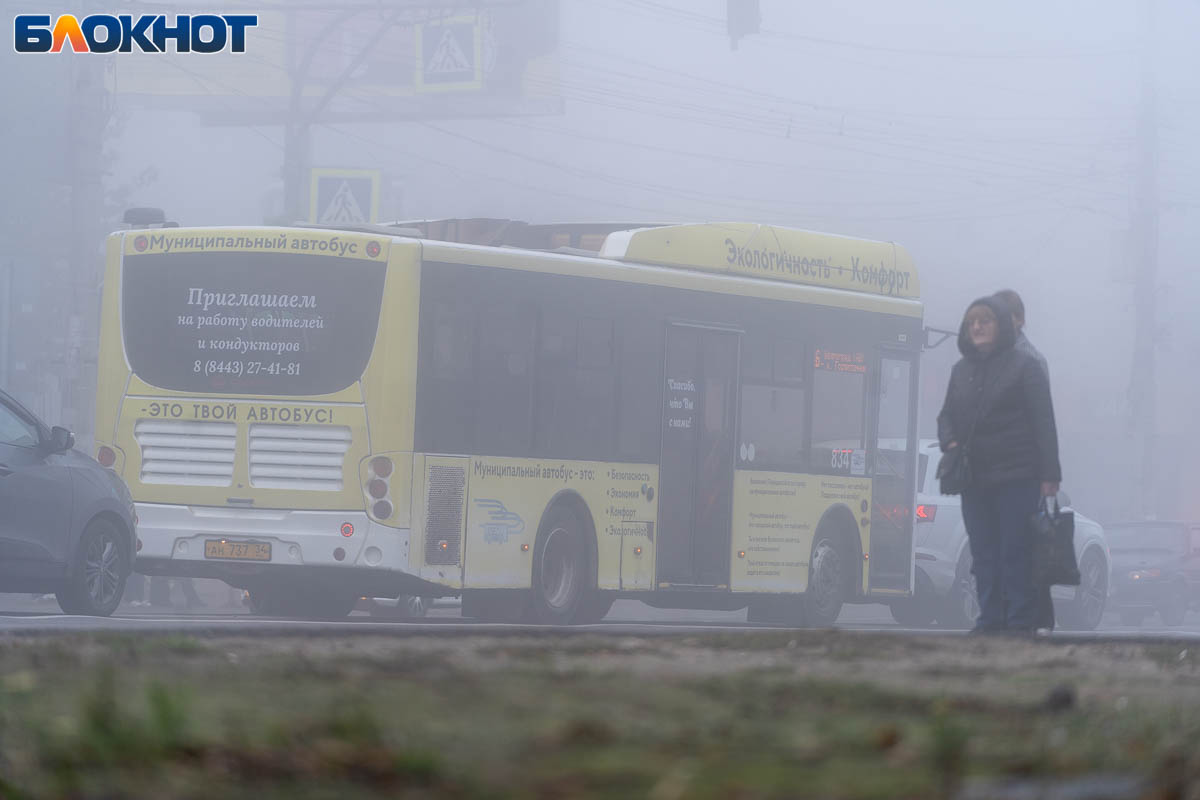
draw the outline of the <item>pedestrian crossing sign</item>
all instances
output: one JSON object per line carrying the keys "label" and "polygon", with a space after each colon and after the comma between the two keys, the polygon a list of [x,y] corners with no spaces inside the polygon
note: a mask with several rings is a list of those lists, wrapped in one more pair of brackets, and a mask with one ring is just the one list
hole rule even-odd
{"label": "pedestrian crossing sign", "polygon": [[313,168],[311,172],[309,221],[318,224],[365,224],[378,222],[379,213],[381,174],[379,170],[353,169]]}
{"label": "pedestrian crossing sign", "polygon": [[417,90],[426,92],[480,89],[483,85],[484,64],[483,49],[483,15],[470,15],[444,18],[416,25],[416,68],[415,85]]}

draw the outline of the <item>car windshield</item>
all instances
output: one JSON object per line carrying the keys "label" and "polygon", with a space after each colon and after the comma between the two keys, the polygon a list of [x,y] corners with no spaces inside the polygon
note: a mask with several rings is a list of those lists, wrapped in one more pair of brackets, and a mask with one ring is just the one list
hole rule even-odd
{"label": "car windshield", "polygon": [[1184,543],[1182,528],[1168,525],[1135,525],[1131,526],[1110,526],[1106,528],[1106,533],[1111,549],[1162,549],[1173,550],[1182,548]]}
{"label": "car windshield", "polygon": [[0,444],[5,444],[23,447],[33,447],[39,444],[39,438],[36,426],[20,417],[16,412],[0,402]]}

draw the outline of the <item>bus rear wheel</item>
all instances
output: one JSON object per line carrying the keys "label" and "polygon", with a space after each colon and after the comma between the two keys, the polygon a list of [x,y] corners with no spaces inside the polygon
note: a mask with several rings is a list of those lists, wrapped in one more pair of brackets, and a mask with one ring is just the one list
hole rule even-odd
{"label": "bus rear wheel", "polygon": [[583,526],[570,510],[560,506],[552,510],[543,522],[534,549],[532,581],[532,611],[535,621],[545,624],[566,625],[582,621],[592,589],[587,571],[588,561]]}
{"label": "bus rear wheel", "polygon": [[836,537],[819,534],[811,554],[809,582],[804,603],[804,621],[809,627],[832,627],[840,614],[846,595],[848,565]]}

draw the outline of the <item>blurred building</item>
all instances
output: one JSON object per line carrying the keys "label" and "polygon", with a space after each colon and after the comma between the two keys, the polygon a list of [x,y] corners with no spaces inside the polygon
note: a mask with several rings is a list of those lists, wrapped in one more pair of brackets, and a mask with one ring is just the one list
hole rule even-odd
{"label": "blurred building", "polygon": [[0,179],[7,190],[0,201],[0,228],[5,246],[0,254],[0,384],[51,424],[61,424],[75,430],[81,449],[91,450],[103,236],[111,225],[105,205],[102,182],[105,168],[103,144],[110,108],[106,76],[108,65],[104,58],[32,57],[7,50],[0,53],[4,74],[23,76],[0,84],[0,100],[11,123],[3,131],[4,158],[0,162]]}

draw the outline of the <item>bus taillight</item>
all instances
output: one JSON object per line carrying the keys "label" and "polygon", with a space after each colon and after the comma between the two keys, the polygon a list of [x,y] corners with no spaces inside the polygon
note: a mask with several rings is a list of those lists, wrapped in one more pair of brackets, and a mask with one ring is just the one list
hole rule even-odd
{"label": "bus taillight", "polygon": [[388,457],[380,456],[373,459],[370,463],[370,467],[375,476],[385,479],[389,477],[393,470],[393,463]]}
{"label": "bus taillight", "polygon": [[341,526],[340,531],[342,536],[349,538],[354,534],[354,527],[352,523],[348,522],[344,522]]}
{"label": "bus taillight", "polygon": [[393,514],[393,507],[389,493],[389,484],[388,479],[394,470],[393,462],[387,456],[376,456],[369,461],[368,479],[364,488],[370,501],[374,501],[370,507],[370,512],[373,517],[381,521],[387,520]]}
{"label": "bus taillight", "polygon": [[116,455],[114,451],[107,446],[102,445],[98,449],[96,459],[102,466],[108,468],[113,466],[116,460]]}

